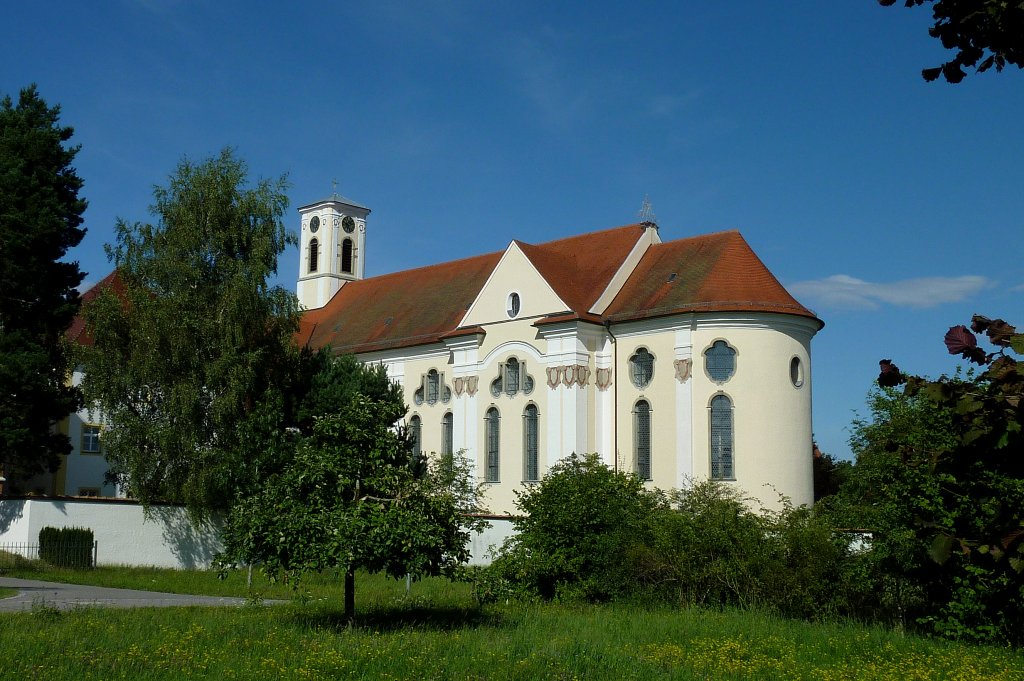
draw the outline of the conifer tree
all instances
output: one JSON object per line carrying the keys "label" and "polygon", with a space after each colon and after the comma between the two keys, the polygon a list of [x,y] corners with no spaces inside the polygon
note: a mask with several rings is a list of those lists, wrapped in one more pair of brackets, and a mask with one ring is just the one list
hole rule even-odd
{"label": "conifer tree", "polygon": [[83,278],[77,262],[62,261],[69,249],[79,244],[86,233],[82,225],[86,201],[78,196],[83,183],[71,163],[80,147],[67,145],[74,128],[60,125],[60,106],[48,106],[33,84],[21,91],[16,105],[9,95],[0,100],[0,469],[8,479],[23,478],[59,468],[60,456],[72,450],[68,437],[55,429],[56,423],[78,408],[78,391],[69,385],[69,361],[63,335],[79,308],[78,288]]}

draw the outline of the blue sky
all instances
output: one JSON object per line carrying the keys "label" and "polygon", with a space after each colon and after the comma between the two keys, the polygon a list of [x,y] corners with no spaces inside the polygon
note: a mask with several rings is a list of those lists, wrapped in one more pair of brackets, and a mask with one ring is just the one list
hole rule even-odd
{"label": "blue sky", "polygon": [[[59,103],[81,149],[76,162],[89,203],[86,240],[73,254],[93,282],[110,270],[103,253],[117,219],[146,220],[154,183],[163,183],[183,156],[200,159],[231,145],[248,161],[253,177],[289,176],[292,208],[326,196],[337,178],[339,192],[371,208],[366,274],[371,275],[502,249],[514,238],[534,243],[634,221],[647,194],[665,240],[737,228],[781,281],[827,323],[813,342],[815,432],[823,450],[848,456],[848,427],[886,356],[908,371],[936,375],[955,368],[941,341],[945,330],[979,312],[1024,325],[1024,264],[1022,260],[1024,75],[1018,70],[969,76],[960,86],[923,82],[919,70],[943,62],[945,51],[927,35],[929,9],[882,8],[874,0],[584,3],[494,2],[219,2],[124,0],[105,2],[10,3],[0,27],[0,92],[9,94],[34,81],[49,103]],[[291,249],[281,261],[280,283],[293,290],[298,253]]]}

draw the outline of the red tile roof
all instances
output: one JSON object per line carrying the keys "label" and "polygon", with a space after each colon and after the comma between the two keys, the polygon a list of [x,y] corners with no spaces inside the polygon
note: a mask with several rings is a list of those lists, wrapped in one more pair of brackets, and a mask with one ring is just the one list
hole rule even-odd
{"label": "red tile roof", "polygon": [[[109,274],[81,295],[81,301],[83,305],[97,297],[104,289],[111,288],[119,297],[125,292],[123,283],[115,270]],[[85,322],[80,312],[75,317],[65,333],[67,340],[80,345],[93,345],[93,337],[85,331]]]}
{"label": "red tile roof", "polygon": [[[315,347],[329,346],[336,352],[366,352],[440,342],[445,336],[462,335],[458,325],[504,253],[495,253],[346,283],[324,307],[305,313],[297,340]],[[562,312],[584,315],[606,286],[643,232],[643,225],[628,225],[534,245],[516,241],[517,245],[570,309]]]}
{"label": "red tile roof", "polygon": [[610,281],[643,233],[645,228],[641,223],[585,234],[536,245],[515,241],[519,247],[557,294],[569,307],[571,311],[580,314],[586,313],[605,289]]}
{"label": "red tile roof", "polygon": [[299,342],[314,347],[330,346],[336,353],[370,351],[439,342],[443,336],[455,330],[501,257],[501,251],[484,255],[346,283],[324,307],[309,311],[304,315],[298,336]]}
{"label": "red tile roof", "polygon": [[649,248],[632,274],[602,316],[609,321],[633,320],[688,312],[731,311],[782,313],[817,319],[814,313],[804,307],[790,295],[755,254],[739,232],[729,231],[653,245]]}
{"label": "red tile roof", "polygon": [[[575,320],[597,324],[641,319],[690,312],[726,311],[775,312],[817,319],[812,312],[798,303],[771,274],[738,232],[731,231],[651,245],[603,315],[588,313],[644,232],[644,224],[634,224],[535,245],[515,242],[570,310],[554,310],[536,325]],[[348,282],[324,307],[304,313],[296,341],[314,347],[328,346],[336,353],[360,353],[442,342],[446,338],[485,332],[481,327],[459,328],[460,323],[504,253],[494,253]],[[110,285],[119,293],[124,286],[114,271],[82,296],[85,302]],[[78,316],[66,332],[70,341],[86,344],[91,343]]]}

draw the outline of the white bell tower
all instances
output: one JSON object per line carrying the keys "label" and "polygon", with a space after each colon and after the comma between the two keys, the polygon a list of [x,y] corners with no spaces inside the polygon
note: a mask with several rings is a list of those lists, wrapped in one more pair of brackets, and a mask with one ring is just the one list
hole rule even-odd
{"label": "white bell tower", "polygon": [[297,295],[303,308],[312,309],[324,306],[346,282],[362,279],[364,275],[364,255],[366,232],[366,219],[371,210],[335,193],[330,197],[298,208],[301,219],[299,276],[297,286]]}

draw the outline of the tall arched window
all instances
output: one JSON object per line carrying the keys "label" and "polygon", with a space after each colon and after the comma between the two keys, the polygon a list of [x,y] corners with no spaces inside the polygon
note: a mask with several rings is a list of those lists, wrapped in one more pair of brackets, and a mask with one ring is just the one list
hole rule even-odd
{"label": "tall arched window", "polygon": [[486,413],[486,428],[485,426],[487,459],[486,464],[486,482],[500,482],[500,418],[498,410],[492,406]]}
{"label": "tall arched window", "polygon": [[520,377],[520,364],[516,358],[509,358],[505,366],[504,387],[505,391],[509,396],[514,395],[519,391]]}
{"label": "tall arched window", "polygon": [[529,481],[539,480],[539,424],[538,409],[536,405],[530,404],[525,408],[523,416],[524,426],[524,480]]}
{"label": "tall arched window", "polygon": [[414,456],[420,456],[422,452],[422,424],[421,419],[418,415],[414,415],[410,420],[409,429],[409,433],[413,446],[413,452]]}
{"label": "tall arched window", "polygon": [[450,455],[454,453],[453,440],[454,425],[452,412],[446,412],[442,419],[442,424],[441,453],[445,455]]}
{"label": "tall arched window", "polygon": [[426,401],[432,405],[438,402],[440,390],[440,375],[438,371],[434,369],[428,371],[426,378]]}
{"label": "tall arched window", "polygon": [[341,272],[351,274],[353,270],[353,248],[354,248],[352,239],[347,238],[343,240],[341,248]]}
{"label": "tall arched window", "polygon": [[710,420],[711,478],[718,480],[729,480],[734,479],[733,426],[732,401],[725,395],[717,395],[711,399],[710,408]]}
{"label": "tall arched window", "polygon": [[649,403],[643,399],[636,403],[633,411],[634,419],[634,443],[636,467],[636,473],[642,480],[650,480],[652,476],[651,455],[651,412]]}
{"label": "tall arched window", "polygon": [[318,240],[314,238],[309,242],[308,267],[308,273],[314,273],[318,271],[319,244]]}

